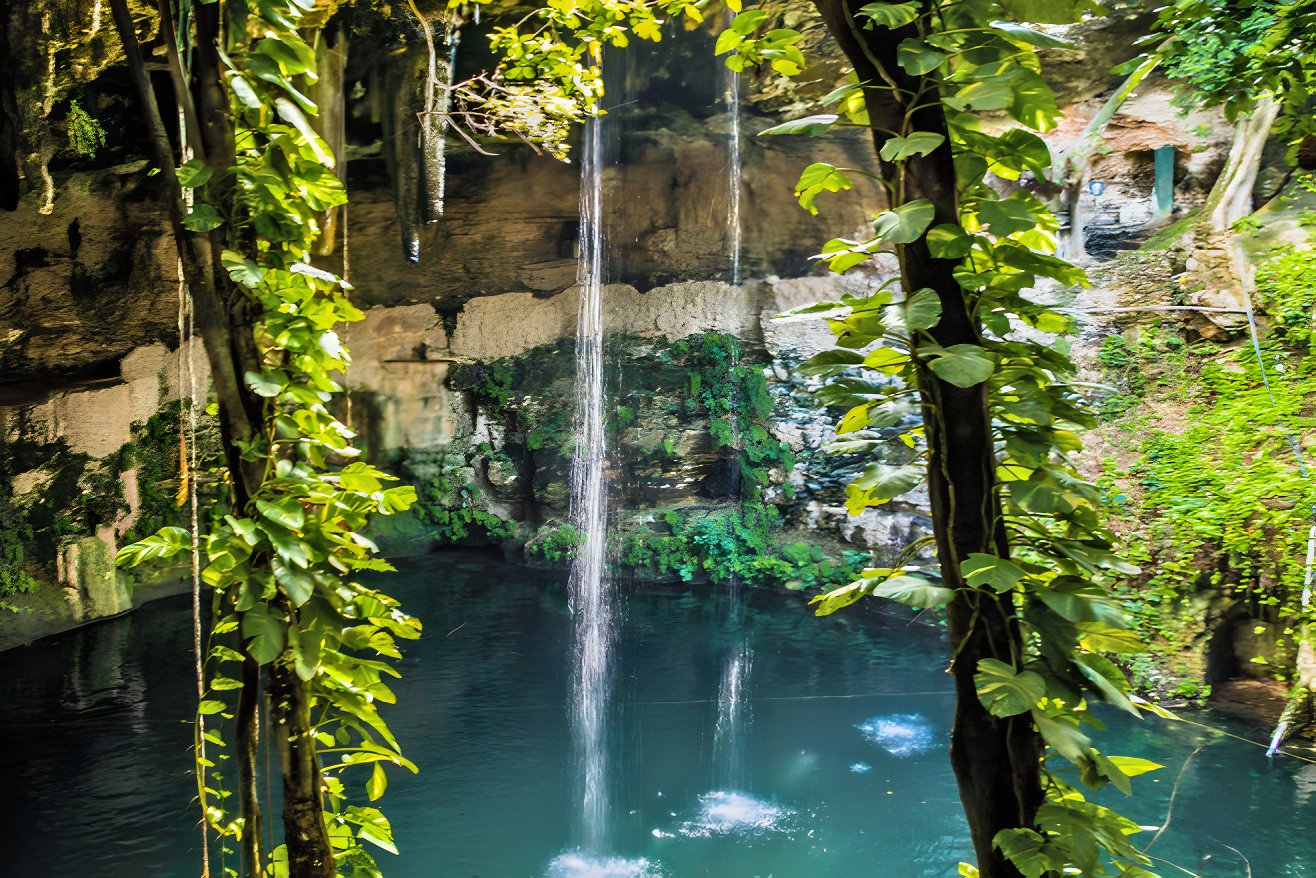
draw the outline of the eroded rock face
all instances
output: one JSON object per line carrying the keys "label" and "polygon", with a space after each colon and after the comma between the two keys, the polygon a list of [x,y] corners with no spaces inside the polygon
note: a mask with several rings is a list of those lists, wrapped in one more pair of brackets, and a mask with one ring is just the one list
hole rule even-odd
{"label": "eroded rock face", "polygon": [[88,174],[76,174],[63,181],[52,213],[40,212],[41,195],[30,193],[14,212],[0,210],[0,358],[0,395],[8,386],[33,381],[43,384],[66,379],[113,377],[119,360],[135,349],[156,342],[177,342],[178,281],[176,250],[162,205],[158,202],[144,161]]}

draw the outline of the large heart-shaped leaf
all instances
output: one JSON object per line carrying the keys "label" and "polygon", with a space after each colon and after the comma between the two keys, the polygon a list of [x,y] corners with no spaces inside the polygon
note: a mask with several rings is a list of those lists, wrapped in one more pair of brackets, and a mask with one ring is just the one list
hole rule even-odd
{"label": "large heart-shaped leaf", "polygon": [[966,388],[975,386],[987,380],[994,373],[997,363],[995,356],[979,346],[970,344],[961,344],[949,347],[921,351],[926,355],[931,354],[936,357],[929,361],[929,368],[942,380],[959,387]]}
{"label": "large heart-shaped leaf", "polygon": [[929,155],[945,142],[945,137],[941,134],[930,132],[914,132],[906,137],[895,136],[889,139],[883,144],[879,154],[882,159],[889,162],[898,162],[915,155]]}
{"label": "large heart-shaped leaf", "polygon": [[1037,705],[1045,695],[1046,687],[1044,678],[1032,671],[1017,672],[1012,666],[995,659],[983,659],[978,662],[975,684],[980,701],[993,716],[1008,717],[1026,713]]}
{"label": "large heart-shaped leaf", "polygon": [[814,199],[823,192],[837,192],[853,189],[853,183],[846,175],[832,165],[825,163],[815,163],[808,166],[801,174],[794,191],[800,205],[816,216],[818,210],[814,204]]}
{"label": "large heart-shaped leaf", "polygon": [[273,614],[264,603],[257,603],[242,614],[241,630],[243,639],[247,640],[247,650],[251,657],[260,664],[267,664],[277,658],[285,647],[287,623]]}
{"label": "large heart-shaped leaf", "polygon": [[903,304],[902,311],[906,328],[911,331],[930,329],[938,323],[942,313],[942,307],[940,299],[936,292],[928,287],[915,291]]}
{"label": "large heart-shaped leaf", "polygon": [[910,38],[901,42],[897,48],[897,62],[905,71],[914,76],[920,76],[936,70],[946,59],[946,54],[930,46],[921,40]]}
{"label": "large heart-shaped leaf", "polygon": [[974,586],[988,586],[1000,594],[1012,590],[1026,575],[1025,571],[1008,559],[982,553],[972,553],[961,564],[961,571],[967,581]]}
{"label": "large heart-shaped leaf", "polygon": [[867,4],[855,12],[855,18],[868,18],[871,22],[865,25],[866,28],[879,27],[895,29],[915,22],[919,16],[919,4],[915,2],[906,2],[897,4],[876,2]]}
{"label": "large heart-shaped leaf", "polygon": [[890,211],[885,211],[874,218],[874,226],[877,236],[891,243],[898,244],[907,244],[916,241],[925,232],[935,216],[935,208],[931,202],[926,199],[917,199]]}

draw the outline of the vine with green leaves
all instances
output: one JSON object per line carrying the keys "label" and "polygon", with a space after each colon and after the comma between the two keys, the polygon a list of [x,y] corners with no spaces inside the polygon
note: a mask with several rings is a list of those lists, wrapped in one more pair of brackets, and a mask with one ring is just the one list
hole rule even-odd
{"label": "vine with green leaves", "polygon": [[[822,99],[829,111],[780,125],[763,133],[821,135],[834,128],[869,128],[879,156],[875,171],[810,164],[795,187],[801,206],[816,213],[815,198],[852,189],[857,175],[878,180],[891,206],[874,217],[871,238],[829,240],[819,256],[837,273],[866,265],[876,254],[895,250],[901,273],[870,292],[803,310],[827,316],[839,345],[805,365],[814,374],[839,376],[858,367],[875,380],[839,379],[828,390],[828,401],[850,405],[839,430],[848,449],[878,451],[918,402],[924,421],[896,436],[922,458],[905,465],[870,464],[848,489],[851,512],[881,505],[929,480],[940,572],[922,571],[909,563],[923,546],[918,542],[891,568],[865,570],[863,578],[814,599],[823,616],[871,595],[923,608],[947,607],[959,699],[951,752],[979,862],[959,866],[963,876],[1146,875],[1151,859],[1131,843],[1138,825],[1085,797],[1079,787],[1132,790],[1131,777],[1159,767],[1140,758],[1107,756],[1093,746],[1091,732],[1102,728],[1089,703],[1103,701],[1140,716],[1122,672],[1103,652],[1135,653],[1142,648],[1107,589],[1113,578],[1137,571],[1117,555],[1100,516],[1101,493],[1081,478],[1071,458],[1094,417],[1074,382],[1075,365],[1053,343],[1036,338],[1069,332],[1071,319],[1030,291],[1043,279],[1070,286],[1086,283],[1083,272],[1055,256],[1058,223],[1047,206],[1021,186],[1004,196],[986,182],[989,173],[1005,181],[1047,177],[1052,165],[1049,147],[1034,133],[1052,128],[1061,118],[1035,50],[1064,43],[1026,22],[1073,22],[1098,9],[1094,3],[975,0],[856,4],[818,0],[819,12],[855,68],[849,82]],[[751,27],[738,27],[722,47],[742,53],[796,39],[775,29],[759,37],[762,15]],[[1016,125],[994,135],[983,125],[983,113],[1006,113]]]}
{"label": "vine with green leaves", "polygon": [[[315,4],[306,0],[258,3],[228,3],[217,53],[232,126],[233,162],[225,167],[198,155],[165,175],[195,199],[180,224],[180,249],[190,258],[188,232],[222,244],[218,257],[239,310],[254,316],[237,346],[250,349],[252,366],[243,375],[246,397],[258,414],[258,432],[242,439],[226,434],[240,461],[229,468],[230,501],[214,511],[200,545],[206,561],[200,577],[213,592],[213,617],[204,658],[205,691],[196,711],[198,796],[205,820],[221,840],[221,874],[238,875],[237,848],[247,876],[381,875],[365,843],[394,852],[389,822],[376,806],[356,803],[344,779],[363,766],[366,799],[378,800],[388,784],[385,764],[413,770],[378,708],[395,700],[386,678],[399,676],[389,660],[399,658],[398,641],[419,637],[420,625],[389,595],[358,578],[362,573],[391,570],[362,532],[370,515],[402,512],[416,499],[414,490],[357,458],[351,431],[329,410],[349,358],[334,329],[364,316],[349,302],[347,282],[310,264],[323,213],[347,201],[332,155],[310,121],[317,111],[295,82],[315,78],[314,32],[300,31]],[[284,843],[265,851],[255,773],[261,704],[266,711],[284,782]],[[133,566],[195,550],[193,533],[167,527],[119,552],[119,564]],[[121,3],[115,16],[126,45],[137,39]],[[237,413],[220,409],[229,425]]]}

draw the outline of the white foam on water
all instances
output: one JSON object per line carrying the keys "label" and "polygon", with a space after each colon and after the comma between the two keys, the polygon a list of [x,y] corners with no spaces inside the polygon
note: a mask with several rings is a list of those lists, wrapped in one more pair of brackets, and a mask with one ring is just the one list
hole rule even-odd
{"label": "white foam on water", "polygon": [[931,725],[923,716],[916,714],[894,714],[873,717],[855,726],[867,740],[879,746],[891,755],[901,758],[922,754],[935,749],[938,744]]}
{"label": "white foam on water", "polygon": [[549,865],[546,878],[661,878],[661,873],[654,864],[643,858],[628,859],[619,857],[603,857],[580,852],[569,852],[558,856]]}
{"label": "white foam on water", "polygon": [[725,835],[746,835],[759,832],[781,830],[783,819],[791,814],[790,810],[767,801],[761,800],[740,792],[728,791],[713,791],[699,797],[700,811],[696,818],[681,825],[679,833],[687,837],[705,837]]}
{"label": "white foam on water", "polygon": [[869,764],[864,762],[856,762],[851,765],[849,770],[854,773],[865,773],[871,771],[873,767]]}

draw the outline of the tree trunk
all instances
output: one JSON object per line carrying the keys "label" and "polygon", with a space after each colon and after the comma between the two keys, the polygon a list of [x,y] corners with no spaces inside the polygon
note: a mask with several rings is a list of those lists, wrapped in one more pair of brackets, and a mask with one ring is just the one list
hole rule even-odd
{"label": "tree trunk", "polygon": [[238,790],[239,810],[244,819],[243,832],[240,848],[247,878],[261,878],[265,875],[263,845],[263,820],[257,782],[260,739],[258,706],[259,699],[260,667],[252,658],[246,657],[243,662],[241,683],[235,717],[235,756]]}
{"label": "tree trunk", "polygon": [[[256,435],[245,392],[231,354],[234,347],[220,293],[216,290],[216,275],[211,238],[188,231],[182,224],[186,209],[175,171],[175,158],[145,66],[126,0],[110,0],[111,10],[124,49],[131,77],[147,127],[151,156],[165,185],[173,234],[178,248],[179,264],[197,308],[197,324],[210,362],[215,390],[219,400],[221,436],[232,481],[235,508],[243,508],[254,489],[249,480],[253,470],[241,461],[234,439]],[[249,658],[245,658],[238,702],[235,753],[240,815],[243,819],[242,857],[246,874],[254,878],[264,875],[263,825],[256,788],[256,755],[259,750],[259,727],[255,720],[259,696],[259,667]],[[198,144],[208,151],[214,144],[206,137]],[[203,126],[203,130],[213,133],[214,126]]]}
{"label": "tree trunk", "polygon": [[[151,154],[166,189],[171,220],[183,273],[196,306],[197,326],[206,349],[219,408],[220,427],[235,509],[242,513],[261,485],[264,461],[243,461],[237,445],[259,437],[264,420],[264,401],[246,389],[244,374],[261,368],[253,332],[252,301],[229,281],[226,270],[214,256],[228,244],[224,225],[207,235],[191,232],[182,225],[186,210],[175,170],[175,159],[141,52],[126,0],[109,0],[148,131]],[[336,870],[325,823],[318,762],[309,719],[309,692],[305,683],[280,661],[269,669],[270,702],[276,708],[272,716],[284,774],[284,824],[292,878],[332,878]],[[214,174],[205,196],[216,204],[232,204],[230,167],[235,163],[234,129],[219,60],[220,4],[212,3],[196,7],[197,42],[193,70],[194,101],[203,160]],[[257,709],[259,702],[259,666],[247,656],[238,700],[236,750],[239,808],[244,821],[242,848],[246,875],[257,878],[265,874],[261,811],[256,781],[260,736]]]}
{"label": "tree trunk", "polygon": [[[928,482],[937,548],[944,584],[957,591],[947,613],[957,700],[952,734],[951,757],[982,878],[1020,878],[1021,873],[992,847],[995,835],[1005,828],[1032,827],[1043,798],[1040,774],[1041,743],[1028,715],[1002,719],[991,716],[980,702],[973,679],[980,659],[993,658],[1015,665],[1023,651],[1015,607],[1009,596],[988,595],[970,588],[960,574],[960,561],[971,552],[1008,557],[1009,549],[995,492],[995,455],[986,383],[966,389],[942,381],[922,362],[916,363],[929,454]],[[917,33],[912,29],[862,29],[853,17],[860,0],[814,0],[825,22],[856,70],[860,82],[896,86],[900,92],[874,86],[864,89],[876,150],[903,124],[907,97],[918,92],[919,83],[896,63],[897,44]],[[943,314],[931,334],[939,345],[982,344],[980,331],[953,272],[959,261],[932,258],[924,239],[898,248],[904,290],[929,288],[937,292]],[[948,140],[930,155],[909,157],[903,165],[903,183],[895,185],[893,206],[924,197],[935,206],[934,224],[959,222],[953,153]],[[946,121],[936,88],[925,90],[912,117],[912,130],[947,135]],[[894,183],[898,178],[897,167],[880,161],[883,178]]]}
{"label": "tree trunk", "polygon": [[284,840],[287,847],[290,878],[334,878],[336,870],[324,817],[321,776],[310,719],[310,700],[307,686],[296,674],[290,662],[282,657],[270,665],[268,691],[272,738],[279,756],[283,779],[283,818]]}
{"label": "tree trunk", "polygon": [[1238,123],[1234,140],[1225,167],[1208,196],[1205,205],[1211,233],[1225,233],[1232,225],[1250,214],[1253,210],[1252,193],[1260,168],[1264,148],[1280,111],[1280,105],[1270,96],[1259,99],[1252,114]]}

